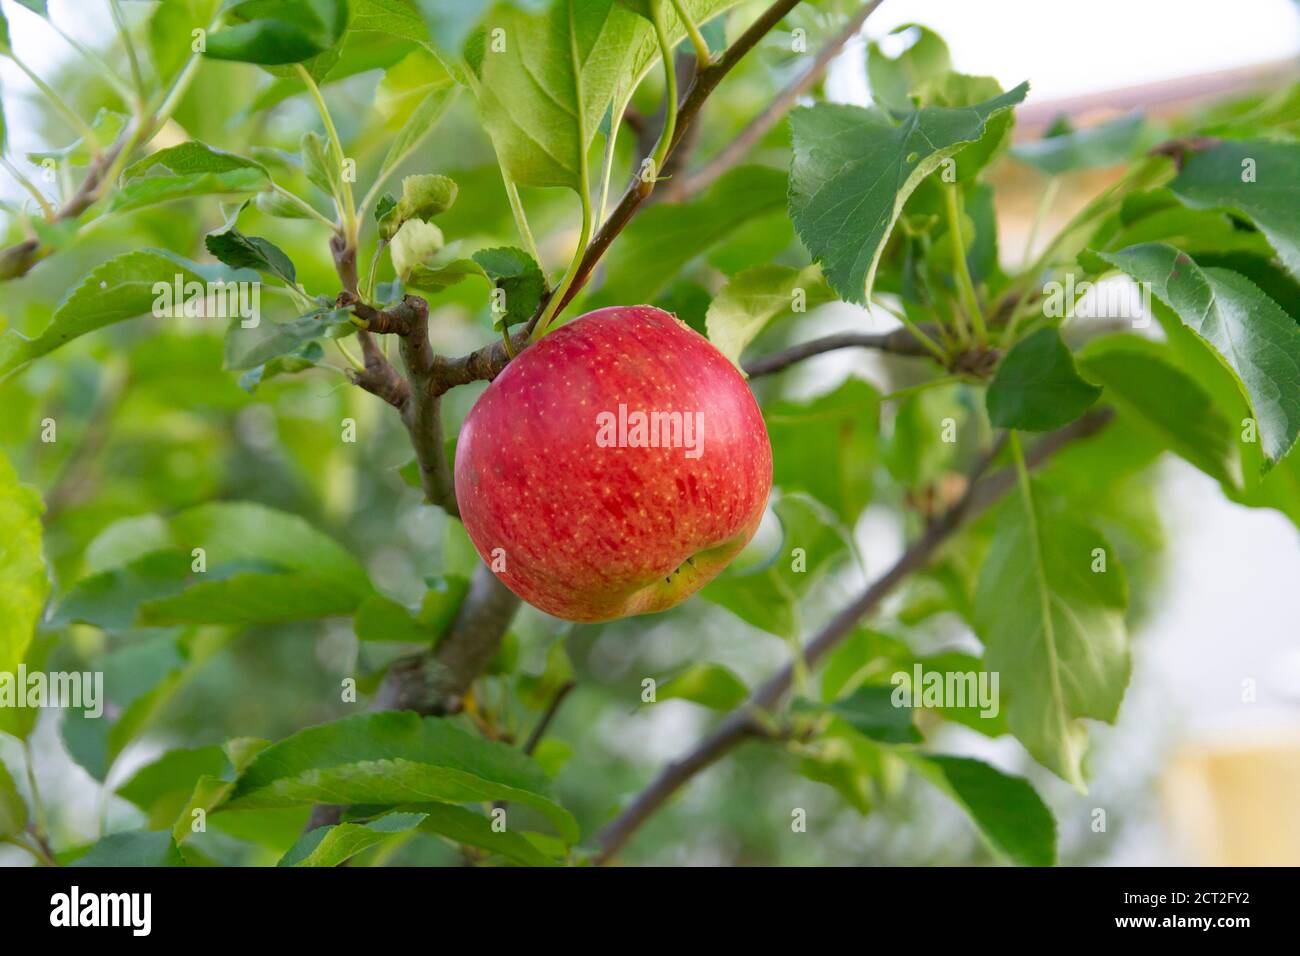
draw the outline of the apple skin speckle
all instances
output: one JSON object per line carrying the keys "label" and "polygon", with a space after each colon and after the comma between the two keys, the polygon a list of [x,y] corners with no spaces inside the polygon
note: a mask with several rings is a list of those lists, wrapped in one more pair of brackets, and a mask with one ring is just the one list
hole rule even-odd
{"label": "apple skin speckle", "polygon": [[[754,536],[772,486],[772,451],[761,413],[745,381],[731,363],[705,339],[670,314],[649,306],[609,307],[589,313],[553,331],[516,357],[484,392],[467,417],[456,446],[455,491],[465,528],[479,553],[504,584],[534,607],[570,621],[600,621],[663,610],[678,604],[717,575]],[[684,447],[604,447],[597,442],[599,413],[617,414],[621,404],[631,411],[701,413],[703,437],[699,457],[688,457]]]}

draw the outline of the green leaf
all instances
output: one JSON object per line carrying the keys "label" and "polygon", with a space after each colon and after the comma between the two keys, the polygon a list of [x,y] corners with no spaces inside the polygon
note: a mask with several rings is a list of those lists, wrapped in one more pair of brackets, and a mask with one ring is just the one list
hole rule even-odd
{"label": "green leaf", "polygon": [[395,641],[433,644],[444,634],[453,621],[468,590],[468,579],[457,575],[431,579],[419,609],[414,612],[395,601],[379,595],[367,598],[356,611],[354,629],[359,641]]}
{"label": "green leaf", "polygon": [[492,28],[505,31],[505,50],[489,48],[482,53],[478,89],[484,124],[495,145],[501,164],[513,181],[524,186],[565,186],[584,196],[591,187],[588,154],[595,135],[611,103],[628,53],[641,31],[648,28],[634,13],[612,0],[555,0],[547,11],[536,15],[503,5],[494,10]]}
{"label": "green leaf", "polygon": [[518,673],[515,678],[516,687],[520,700],[530,709],[540,711],[549,706],[563,686],[575,680],[573,665],[569,657],[563,640],[555,640],[548,649],[543,669],[540,674],[534,674],[526,671]]}
{"label": "green leaf", "polygon": [[472,256],[494,288],[503,291],[505,309],[499,308],[498,300],[493,300],[494,328],[501,329],[527,321],[535,312],[546,290],[546,280],[539,265],[523,250],[511,246],[476,251]]}
{"label": "green leaf", "polygon": [[[83,138],[79,137],[63,148],[31,151],[26,154],[29,161],[36,165],[40,165],[47,160],[52,160],[59,164],[67,164],[71,166],[88,166],[93,158],[89,147]],[[101,107],[96,113],[90,124],[97,142],[102,145],[115,142],[130,119],[128,115]]]}
{"label": "green leaf", "polygon": [[171,175],[177,176],[204,173],[221,173],[244,169],[259,171],[265,176],[269,176],[265,167],[257,162],[197,141],[189,141],[154,152],[127,167],[123,174],[124,179],[131,180],[160,169]]}
{"label": "green leaf", "polygon": [[203,143],[191,141],[153,153],[129,167],[124,174],[125,184],[115,192],[109,206],[109,212],[122,212],[180,199],[203,195],[254,193],[269,188],[271,181],[268,171],[260,163],[210,147]]}
{"label": "green leaf", "polygon": [[1256,140],[1225,142],[1190,157],[1170,188],[1184,203],[1199,209],[1215,208],[1232,210],[1249,217],[1267,238],[1291,274],[1300,279],[1300,143]]}
{"label": "green leaf", "polygon": [[[179,845],[189,838],[195,831],[194,826],[198,811],[202,811],[204,819],[225,801],[233,787],[232,782],[206,775],[199,778],[190,797],[176,818],[171,830],[172,839]],[[301,820],[297,826],[300,831],[302,825]]]}
{"label": "green leaf", "polygon": [[196,28],[206,30],[211,24],[220,0],[170,0],[157,5],[149,19],[147,28],[150,57],[162,87],[168,85],[183,67],[190,55]]}
{"label": "green leaf", "polygon": [[1214,210],[1192,209],[1182,205],[1169,189],[1158,189],[1127,196],[1114,220],[1114,235],[1101,233],[1092,240],[1094,245],[1114,249],[1152,242],[1166,242],[1194,255],[1204,252],[1219,255],[1241,252],[1265,259],[1272,258],[1272,250],[1263,234],[1238,222],[1230,213]]}
{"label": "green leaf", "polygon": [[[338,46],[302,64],[322,88],[373,71],[390,69],[414,51],[412,42],[389,33],[360,31],[356,27],[360,13],[357,3],[377,2],[375,0],[350,0],[353,23]],[[294,68],[281,66],[267,68],[277,79],[259,90],[231,122],[253,117],[295,96],[305,96],[308,92]],[[406,0],[392,0],[401,5]]]}
{"label": "green leaf", "polygon": [[399,805],[413,802],[472,803],[503,800],[528,806],[545,816],[569,844],[577,841],[578,828],[571,815],[552,800],[547,776],[525,756],[510,747],[469,735],[443,719],[419,717],[410,711],[358,715],[303,730],[263,750],[240,776],[227,806],[232,809],[289,806],[304,803],[375,805]]}
{"label": "green leaf", "polygon": [[260,385],[266,381],[282,375],[295,374],[320,365],[324,358],[324,350],[318,341],[314,339],[285,354],[277,356],[264,363],[246,371],[241,375],[238,382],[240,387],[251,394],[255,393]]}
{"label": "green leaf", "polygon": [[[496,0],[459,0],[455,3],[447,3],[442,0],[416,0],[416,4],[428,25],[433,42],[447,52],[458,56],[462,51],[467,38],[491,7],[495,5]],[[536,0],[526,6],[540,9],[544,4]],[[522,2],[516,6],[525,6]]]}
{"label": "green leaf", "polygon": [[1140,282],[1149,283],[1154,294],[1174,311],[1180,321],[1207,344],[1236,377],[1256,419],[1267,466],[1273,465],[1288,454],[1300,432],[1300,326],[1249,280],[1230,270],[1200,267],[1189,256],[1168,244],[1145,244],[1113,253],[1099,253],[1102,259],[1126,272]]}
{"label": "green leaf", "polygon": [[1010,153],[1017,160],[1033,166],[1048,175],[1058,175],[1068,171],[1116,166],[1131,159],[1140,145],[1145,125],[1144,118],[1139,114],[1132,114],[1082,130],[1071,129],[1046,136],[1039,140],[1012,145]]}
{"label": "green leaf", "polygon": [[117,795],[129,801],[146,813],[150,829],[170,829],[188,802],[199,779],[204,776],[219,777],[227,767],[227,759],[220,746],[211,745],[193,749],[180,749],[169,751],[153,762],[141,768],[127,781],[116,789]]}
{"label": "green leaf", "polygon": [[879,745],[838,720],[834,720],[827,730],[803,748],[799,771],[806,778],[832,787],[852,806],[864,815],[870,813],[876,799],[877,789],[887,773],[886,760],[892,756]]}
{"label": "green leaf", "polygon": [[151,728],[179,692],[232,637],[229,633],[214,631],[199,634],[191,640],[175,641],[180,656],[179,665],[166,673],[162,678],[130,702],[108,732],[106,744],[105,772],[128,745]]}
{"label": "green leaf", "polygon": [[859,687],[846,697],[825,705],[805,699],[798,699],[794,705],[795,712],[827,714],[837,717],[854,730],[870,739],[886,743],[917,743],[923,739],[914,724],[912,708],[893,704],[894,687],[878,685],[865,685]]}
{"label": "green leaf", "polygon": [[659,687],[656,693],[656,700],[684,699],[715,710],[729,710],[743,703],[749,696],[748,688],[732,671],[721,665],[702,662],[697,662]]}
{"label": "green leaf", "polygon": [[0,762],[0,839],[24,833],[28,820],[28,810],[25,800],[18,791],[13,779],[4,764]]}
{"label": "green leaf", "polygon": [[[465,258],[461,253],[463,242],[455,239],[421,264],[413,267],[405,283],[405,287],[434,295],[471,277],[487,278],[482,266],[471,258]],[[411,472],[415,480],[413,487],[419,487],[418,472]]]}
{"label": "green leaf", "polygon": [[798,636],[801,630],[799,601],[821,574],[851,548],[851,534],[829,509],[813,498],[798,494],[783,494],[771,507],[781,526],[781,542],[759,566],[741,568],[737,562],[701,590],[700,597],[723,607],[753,626],[788,639]]}
{"label": "green leaf", "polygon": [[1089,345],[1080,355],[1080,366],[1090,379],[1104,386],[1106,397],[1166,447],[1226,486],[1237,487],[1241,482],[1235,438],[1231,424],[1214,406],[1210,395],[1166,357],[1160,345],[1148,339],[1127,335],[1105,337]]}
{"label": "green leaf", "polygon": [[342,195],[342,170],[332,155],[332,149],[325,139],[315,132],[308,131],[300,138],[300,155],[305,175],[309,181],[331,197],[338,197]]}
{"label": "green leaf", "polygon": [[[44,609],[50,586],[42,551],[43,528],[41,518],[44,507],[39,494],[33,489],[20,483],[17,475],[4,454],[0,453],[0,551],[0,673],[14,674],[25,657]],[[0,709],[0,730],[14,730],[20,718],[17,712]]]}
{"label": "green leaf", "polygon": [[[969,75],[951,71],[921,83],[916,95],[922,107],[938,107],[954,109],[973,107],[1004,94],[1001,85],[994,77]],[[1009,144],[1015,119],[1012,111],[1008,110],[989,117],[984,134],[975,142],[961,149],[961,160],[956,164],[955,173],[956,181],[965,184],[973,182],[981,171]]]}
{"label": "green leaf", "polygon": [[528,839],[528,835],[510,830],[494,831],[488,818],[478,812],[447,804],[424,804],[419,807],[426,817],[420,825],[421,831],[449,839],[459,844],[480,848],[527,866],[553,866],[557,863]]}
{"label": "green leaf", "polygon": [[1079,377],[1073,358],[1056,328],[1043,328],[1018,342],[1002,360],[987,391],[986,404],[991,424],[997,427],[1039,432],[1056,429],[1078,418],[1095,403],[1103,390]]}
{"label": "green leaf", "polygon": [[[614,90],[611,114],[615,123],[615,131],[626,110],[632,95],[652,68],[660,63],[660,49],[651,23],[643,17],[635,16],[632,22],[633,36]],[[727,10],[738,5],[739,0],[682,0],[682,6],[693,22],[705,32],[714,32],[711,49],[717,50],[725,42],[724,23],[708,24],[711,20]],[[675,4],[663,4],[661,13],[669,45],[675,48],[686,38],[686,28],[676,13]],[[724,28],[713,31],[712,27]]]}
{"label": "green leaf", "polygon": [[790,175],[789,212],[802,242],[822,266],[828,282],[842,299],[864,305],[869,298],[881,252],[907,197],[942,161],[983,136],[990,118],[1022,101],[1029,87],[1024,83],[1007,93],[967,108],[928,107],[912,113],[897,126],[880,113],[854,106],[824,103],[792,111],[790,118],[795,153]]}
{"label": "green leaf", "polygon": [[759,228],[754,221],[764,214],[779,210],[785,201],[786,179],[777,169],[747,165],[730,171],[700,196],[685,204],[656,203],[636,217],[624,232],[605,259],[606,277],[602,288],[593,298],[593,306],[650,302],[668,286],[686,264],[720,242],[748,228]]}
{"label": "green leaf", "polygon": [[[243,625],[351,614],[372,591],[364,569],[338,544],[297,516],[245,502],[217,502],[184,510],[166,522],[155,522],[139,549],[123,548],[110,543],[122,537],[112,525],[87,550],[104,569],[77,583],[57,611],[55,621],[84,620],[106,628],[122,628],[141,623],[223,623]],[[126,536],[140,538],[142,524],[138,518],[119,522]],[[194,548],[203,548],[207,572],[192,571]]]}
{"label": "green leaf", "polygon": [[334,579],[310,573],[261,573],[249,572],[214,581],[197,581],[178,594],[146,601],[139,608],[138,621],[145,626],[162,626],[182,624],[214,624],[243,625],[266,624],[349,615],[356,611],[361,599],[355,590],[342,590]]}
{"label": "green leaf", "polygon": [[434,93],[451,88],[456,83],[443,60],[428,49],[417,48],[386,70],[375,91],[375,109],[384,118],[386,129],[396,132],[407,126],[417,109]]}
{"label": "green leaf", "polygon": [[752,268],[734,275],[713,300],[707,311],[706,324],[709,340],[738,367],[744,350],[776,317],[792,311],[796,306],[796,292],[802,295],[797,304],[800,310],[820,304],[833,298],[816,264],[801,270],[774,264]]}
{"label": "green leaf", "polygon": [[367,823],[344,822],[337,825],[319,827],[303,835],[278,863],[279,867],[336,867],[365,850],[416,828],[425,820],[425,813],[389,813]]}
{"label": "green leaf", "polygon": [[988,670],[999,672],[1010,729],[1036,760],[1082,790],[1086,733],[1081,717],[1114,722],[1129,678],[1130,664],[1124,620],[1127,595],[1125,577],[1114,552],[1099,534],[1063,510],[1048,510],[1040,500],[1041,487],[1036,482],[1005,502],[997,513],[994,537],[977,585],[974,610],[976,631],[985,645]]}
{"label": "green leaf", "polygon": [[[854,525],[873,492],[871,463],[877,458],[876,439],[880,417],[879,395],[871,385],[857,378],[850,378],[833,391],[806,402],[780,401],[768,404],[763,411],[772,446],[782,452],[774,457],[773,484],[785,490],[805,492],[828,506],[845,524]],[[807,468],[809,461],[820,461],[819,467]]]}
{"label": "green leaf", "polygon": [[172,839],[171,834],[166,832],[131,831],[105,836],[90,847],[88,851],[68,865],[75,867],[177,867],[186,865],[178,848]]}
{"label": "green leaf", "polygon": [[913,656],[904,641],[881,632],[861,627],[851,634],[828,655],[821,671],[822,703],[830,703],[847,691],[851,692],[869,679],[876,681],[910,665]]}
{"label": "green leaf", "polygon": [[[0,732],[6,733],[20,741],[29,740],[41,711],[38,707],[0,709]],[[28,646],[22,662],[28,674],[47,670],[46,666],[58,642],[58,634],[48,633],[38,633]]]}
{"label": "green leaf", "polygon": [[209,234],[204,240],[207,251],[220,261],[233,268],[249,268],[276,276],[292,287],[297,285],[295,265],[280,248],[264,238],[245,235],[233,227],[222,232]]}
{"label": "green leaf", "polygon": [[144,602],[174,595],[184,590],[191,571],[191,558],[189,552],[177,550],[164,550],[149,553],[124,565],[91,575],[76,582],[60,602],[50,622],[53,627],[62,627],[74,622],[86,623],[108,630],[126,630],[135,623],[138,606]]}
{"label": "green leaf", "polygon": [[456,98],[458,91],[455,87],[435,88],[427,95],[397,132],[381,165],[380,175],[384,175],[408,158],[438,124]]}
{"label": "green leaf", "polygon": [[993,849],[1013,863],[1024,866],[1053,866],[1056,859],[1056,824],[1051,812],[1031,785],[1022,778],[1006,774],[978,760],[962,757],[912,753],[905,758],[919,772],[955,800],[967,813]]}
{"label": "green leaf", "polygon": [[241,0],[226,11],[227,26],[209,35],[204,53],[210,58],[267,65],[283,65],[303,62],[333,47],[341,38],[347,25],[348,7],[346,0],[279,0],[274,4],[262,0]]}
{"label": "green leaf", "polygon": [[886,57],[878,41],[870,41],[867,52],[867,75],[873,99],[882,106],[897,113],[909,112],[913,106],[909,94],[923,83],[951,70],[951,58],[947,45],[939,35],[926,27],[913,23],[904,23],[890,30],[887,36],[892,37],[904,34],[910,45],[896,57]]}
{"label": "green leaf", "polygon": [[[244,328],[240,321],[232,321],[227,333],[225,352],[225,368],[235,371],[259,367],[276,359],[293,357],[311,363],[314,355],[306,349],[311,343],[326,339],[342,338],[354,333],[357,329],[348,310],[322,307],[303,316],[286,322],[262,323],[255,327]],[[286,371],[294,366],[282,365],[278,371]]]}
{"label": "green leaf", "polygon": [[450,177],[434,174],[421,174],[405,177],[402,182],[402,194],[397,206],[399,216],[404,221],[411,218],[416,218],[427,221],[449,209],[455,201],[458,191],[457,185]]}
{"label": "green leaf", "polygon": [[276,191],[265,191],[257,194],[254,200],[255,207],[264,214],[275,218],[294,219],[313,219],[312,215],[303,204],[293,201],[283,194]]}
{"label": "green leaf", "polygon": [[55,309],[48,327],[34,339],[28,339],[9,328],[0,333],[0,376],[83,335],[115,323],[150,313],[156,309],[162,286],[174,287],[176,283],[231,282],[241,278],[224,266],[200,265],[165,250],[147,249],[123,254],[103,262],[67,293]]}
{"label": "green leaf", "polygon": [[416,267],[428,263],[444,245],[443,234],[437,226],[418,219],[412,219],[404,222],[394,236],[390,248],[390,252],[395,272],[405,282],[410,279]]}
{"label": "green leaf", "polygon": [[414,615],[403,605],[381,595],[373,595],[365,600],[357,609],[354,621],[354,630],[358,639],[364,641],[389,641],[419,643],[431,642],[435,637],[417,622]]}
{"label": "green leaf", "polygon": [[369,592],[368,578],[362,566],[341,546],[300,517],[249,502],[212,502],[182,511],[171,520],[172,533],[176,541],[186,547],[205,547],[209,565],[242,560],[271,562],[286,568],[318,574],[333,579],[342,587]]}
{"label": "green leaf", "polygon": [[59,729],[68,751],[85,770],[97,779],[102,780],[115,759],[131,742],[151,727],[184,687],[231,638],[230,633],[213,629],[188,632],[178,638],[173,631],[139,636],[99,659],[97,669],[103,671],[103,685],[114,710],[120,715],[114,721],[88,716],[82,708],[66,710]]}

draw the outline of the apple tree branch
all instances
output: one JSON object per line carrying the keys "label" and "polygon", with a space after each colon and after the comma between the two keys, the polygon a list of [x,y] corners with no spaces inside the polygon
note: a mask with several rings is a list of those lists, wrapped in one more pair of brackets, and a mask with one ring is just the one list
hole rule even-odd
{"label": "apple tree branch", "polygon": [[[750,737],[763,735],[762,725],[755,715],[772,709],[792,687],[796,667],[790,662],[751,693],[749,700],[728,715],[684,756],[666,765],[627,807],[597,835],[597,863],[610,863],[649,817],[661,808],[687,781]],[[1005,437],[971,471],[967,491],[954,505],[934,519],[883,575],[870,584],[858,597],[827,622],[803,647],[803,660],[810,669],[854,630],[860,618],[876,609],[884,597],[911,574],[923,568],[944,543],[969,520],[996,502],[1016,484],[1015,469],[1008,467],[985,476],[1002,449]],[[1109,423],[1114,414],[1106,409],[1092,411],[1071,424],[1040,439],[1026,454],[1026,465],[1035,468],[1068,444],[1095,434]]]}

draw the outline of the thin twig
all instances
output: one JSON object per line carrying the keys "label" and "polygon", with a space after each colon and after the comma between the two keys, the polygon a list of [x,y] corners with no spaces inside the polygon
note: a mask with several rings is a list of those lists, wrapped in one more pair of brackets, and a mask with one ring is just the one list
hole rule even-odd
{"label": "thin twig", "polygon": [[838,333],[794,345],[778,352],[748,361],[743,366],[746,373],[752,378],[776,373],[808,358],[831,351],[847,348],[868,348],[903,356],[933,358],[929,351],[905,327],[885,333]]}
{"label": "thin twig", "polygon": [[557,689],[547,708],[540,718],[530,734],[523,748],[523,753],[531,755],[535,750],[557,714],[560,707],[569,694],[577,687],[576,681],[570,679]]}
{"label": "thin twig", "polygon": [[[746,703],[732,712],[683,757],[667,765],[635,799],[597,836],[599,864],[609,863],[647,819],[663,806],[687,781],[748,738],[763,733],[758,715],[771,710],[791,688],[796,667],[790,662],[753,692]],[[876,609],[885,596],[912,573],[924,567],[939,548],[971,517],[983,512],[1016,484],[1016,471],[1009,467],[982,478],[999,454],[1006,440],[998,443],[971,472],[967,491],[961,499],[936,519],[882,576],[824,625],[805,645],[803,659],[811,668],[853,631],[861,617]],[[1070,425],[1041,439],[1025,454],[1027,467],[1035,467],[1070,443],[1098,433],[1114,415],[1105,409],[1091,412]]]}
{"label": "thin twig", "polygon": [[815,85],[825,73],[829,65],[851,40],[858,35],[865,21],[883,0],[871,0],[859,8],[841,30],[819,50],[809,68],[774,98],[763,111],[752,119],[719,153],[696,172],[686,177],[679,177],[669,189],[671,201],[680,201],[695,195],[705,189],[736,164],[777,124],[799,98]]}
{"label": "thin twig", "polygon": [[[699,114],[705,102],[721,81],[767,33],[771,31],[801,0],[777,0],[759,16],[725,52],[712,63],[697,72],[679,110],[675,130],[668,151],[670,155]],[[650,194],[654,184],[638,179],[627,190],[622,199],[590,242],[575,272],[574,279],[561,297],[558,306],[550,312],[557,314],[576,296],[612,242],[623,230]],[[537,316],[541,315],[545,304],[538,309]]]}
{"label": "thin twig", "polygon": [[[777,25],[800,0],[777,0],[720,56],[706,67],[697,71],[679,109],[676,127],[667,155],[668,160],[693,125],[705,102],[721,81],[760,40]],[[604,254],[651,194],[654,184],[637,180],[626,191],[621,200],[595,234],[573,273],[573,278],[550,314],[558,314],[579,292]],[[459,358],[440,360],[439,379],[446,388],[481,380],[491,380],[503,369],[510,358],[502,341],[497,340]],[[526,347],[533,329],[550,304],[549,297],[544,297],[533,316],[521,331],[510,337],[516,352]]]}

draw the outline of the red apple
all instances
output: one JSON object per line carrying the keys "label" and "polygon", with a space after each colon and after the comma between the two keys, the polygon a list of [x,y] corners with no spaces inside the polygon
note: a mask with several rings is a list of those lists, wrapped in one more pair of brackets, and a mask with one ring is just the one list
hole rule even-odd
{"label": "red apple", "polygon": [[475,404],[460,431],[455,462],[455,490],[464,525],[481,557],[514,593],[545,612],[574,621],[602,621],[674,607],[717,575],[749,541],[759,525],[772,482],[772,450],[760,411],[741,374],[708,341],[670,314],[648,306],[610,307],[586,314],[548,334],[511,361]]}

